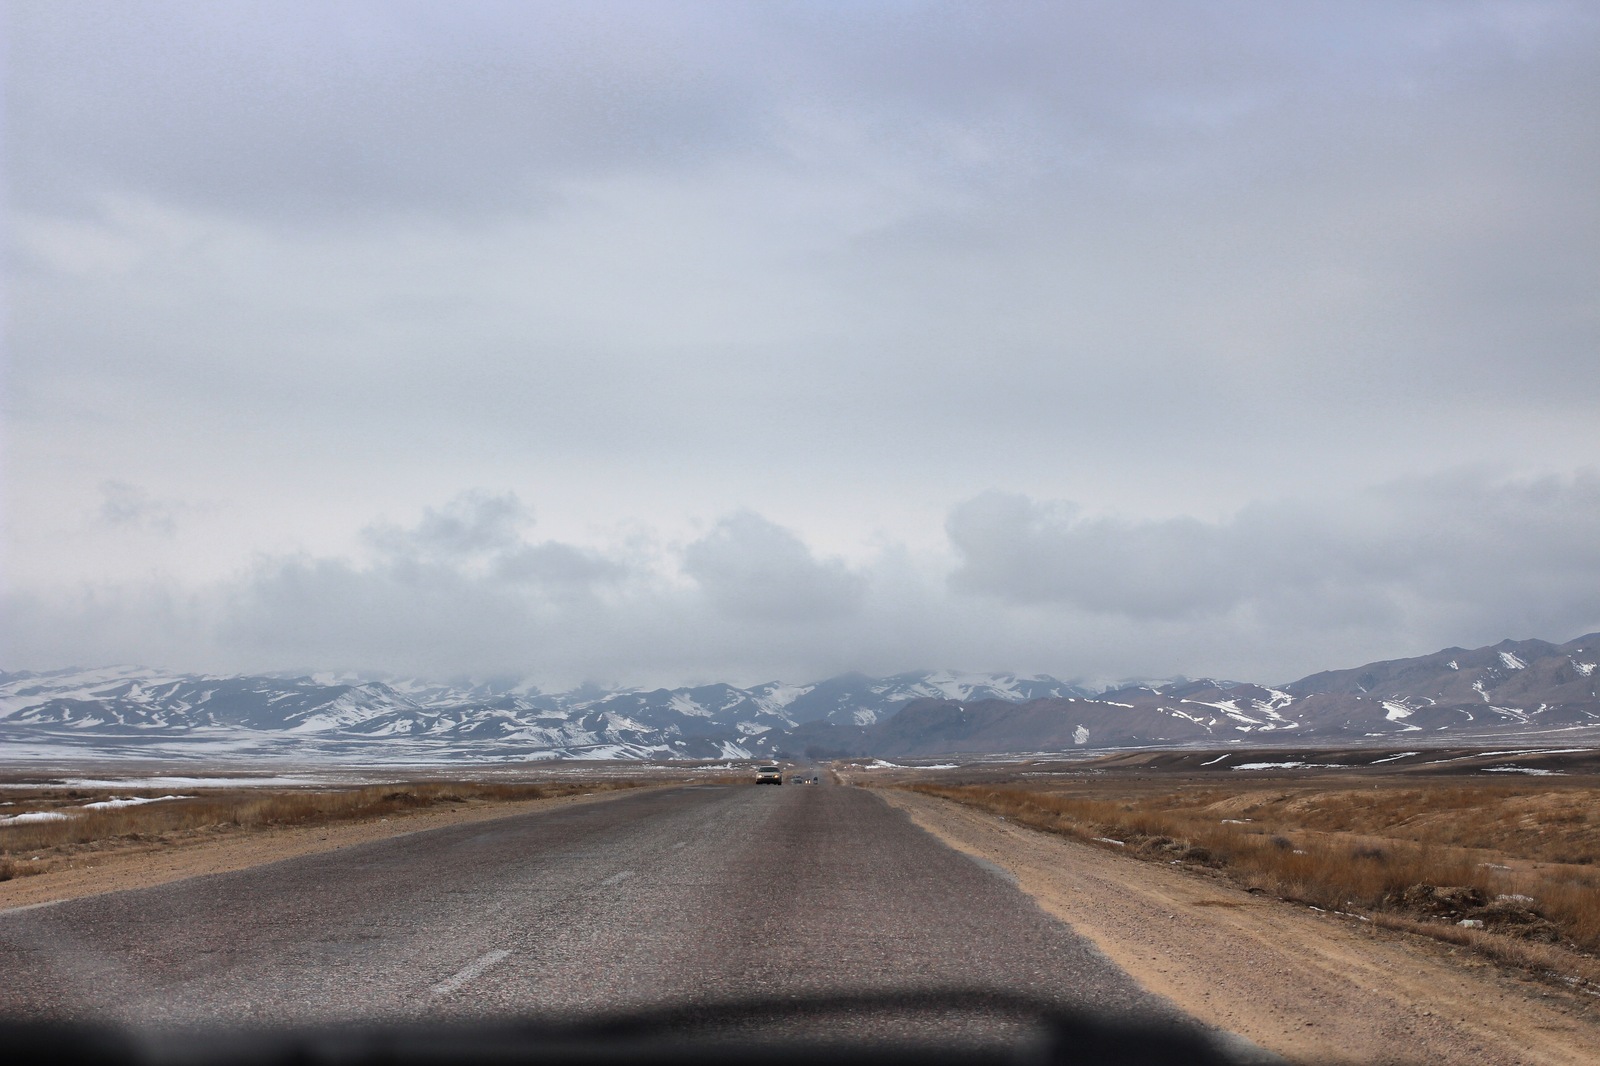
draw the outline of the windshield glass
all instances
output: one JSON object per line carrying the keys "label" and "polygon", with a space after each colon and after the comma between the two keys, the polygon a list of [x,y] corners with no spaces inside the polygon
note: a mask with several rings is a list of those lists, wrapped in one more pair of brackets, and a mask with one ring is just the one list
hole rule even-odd
{"label": "windshield glass", "polygon": [[1136,3],[544,0],[0,0],[0,204],[6,237],[0,355],[0,1023],[150,1028],[612,1024],[646,1047],[686,1028],[817,1042],[1056,1047],[1068,1016],[1112,1026],[1112,1043],[1171,1033],[1228,1059],[1576,1062],[1594,1058],[1600,986],[1600,417],[1600,6],[1560,0]]}

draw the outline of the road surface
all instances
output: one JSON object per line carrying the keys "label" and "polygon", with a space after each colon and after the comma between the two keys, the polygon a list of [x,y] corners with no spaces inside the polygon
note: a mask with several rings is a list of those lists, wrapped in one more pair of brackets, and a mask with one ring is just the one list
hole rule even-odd
{"label": "road surface", "polygon": [[258,1023],[580,1014],[654,1006],[855,991],[972,988],[1012,991],[1123,1018],[1176,1019],[1174,1007],[1147,993],[1067,926],[1047,916],[1001,874],[941,844],[868,790],[822,785],[699,787],[628,793],[616,799],[407,835],[225,874],[0,914],[0,1016],[152,1023]]}

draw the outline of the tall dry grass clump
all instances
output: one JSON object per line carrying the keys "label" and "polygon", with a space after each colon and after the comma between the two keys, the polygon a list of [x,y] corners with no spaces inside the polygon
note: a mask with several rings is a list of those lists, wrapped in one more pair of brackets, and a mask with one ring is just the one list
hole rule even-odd
{"label": "tall dry grass clump", "polygon": [[645,781],[611,780],[599,782],[576,781],[530,784],[422,782],[327,790],[229,790],[132,806],[95,810],[81,808],[88,796],[72,790],[52,790],[17,804],[17,809],[47,810],[69,815],[61,820],[29,822],[0,826],[0,880],[38,870],[27,861],[36,854],[113,841],[137,842],[189,831],[242,829],[323,824],[366,820],[429,807],[510,802],[635,787]]}
{"label": "tall dry grass clump", "polygon": [[[1482,934],[1534,943],[1564,942],[1582,951],[1600,950],[1600,873],[1586,865],[1518,861],[1523,855],[1586,850],[1587,809],[1597,798],[1592,790],[1537,804],[1524,792],[1445,788],[1437,804],[1427,803],[1425,788],[1387,802],[1381,792],[1266,790],[1254,793],[1220,789],[1192,789],[1111,797],[1060,793],[1023,787],[911,785],[910,789],[979,807],[1025,825],[1123,849],[1147,857],[1214,867],[1251,889],[1333,910],[1389,915],[1456,931],[1457,940],[1477,931],[1458,922],[1481,923]],[[1549,808],[1562,818],[1557,842],[1521,840],[1508,831],[1504,811],[1481,809],[1507,803],[1522,837],[1539,837],[1543,827],[1529,824],[1530,811]],[[1582,823],[1570,819],[1573,808],[1584,812]]]}

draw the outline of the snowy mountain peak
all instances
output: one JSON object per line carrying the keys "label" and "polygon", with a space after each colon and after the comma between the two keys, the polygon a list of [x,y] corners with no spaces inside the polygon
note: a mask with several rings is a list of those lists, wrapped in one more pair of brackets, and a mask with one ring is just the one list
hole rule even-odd
{"label": "snowy mountain peak", "polygon": [[854,673],[804,685],[768,682],[746,688],[720,683],[673,688],[606,690],[591,686],[552,694],[520,681],[440,683],[404,678],[365,679],[341,674],[272,676],[177,674],[125,666],[0,674],[0,738],[11,758],[288,756],[405,760],[595,758],[726,758],[1051,750],[1298,738],[1360,743],[1405,734],[1413,741],[1531,729],[1600,732],[1600,634],[1561,645],[1520,641],[1320,673],[1280,687],[1210,678],[1128,684],[1096,693],[1049,676],[928,670],[877,678]]}

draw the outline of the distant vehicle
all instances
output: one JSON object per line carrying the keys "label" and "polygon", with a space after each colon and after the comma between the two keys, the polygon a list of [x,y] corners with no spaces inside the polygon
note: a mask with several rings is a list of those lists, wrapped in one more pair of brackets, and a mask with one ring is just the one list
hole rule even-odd
{"label": "distant vehicle", "polygon": [[768,784],[783,785],[782,769],[774,765],[757,767],[757,784]]}

